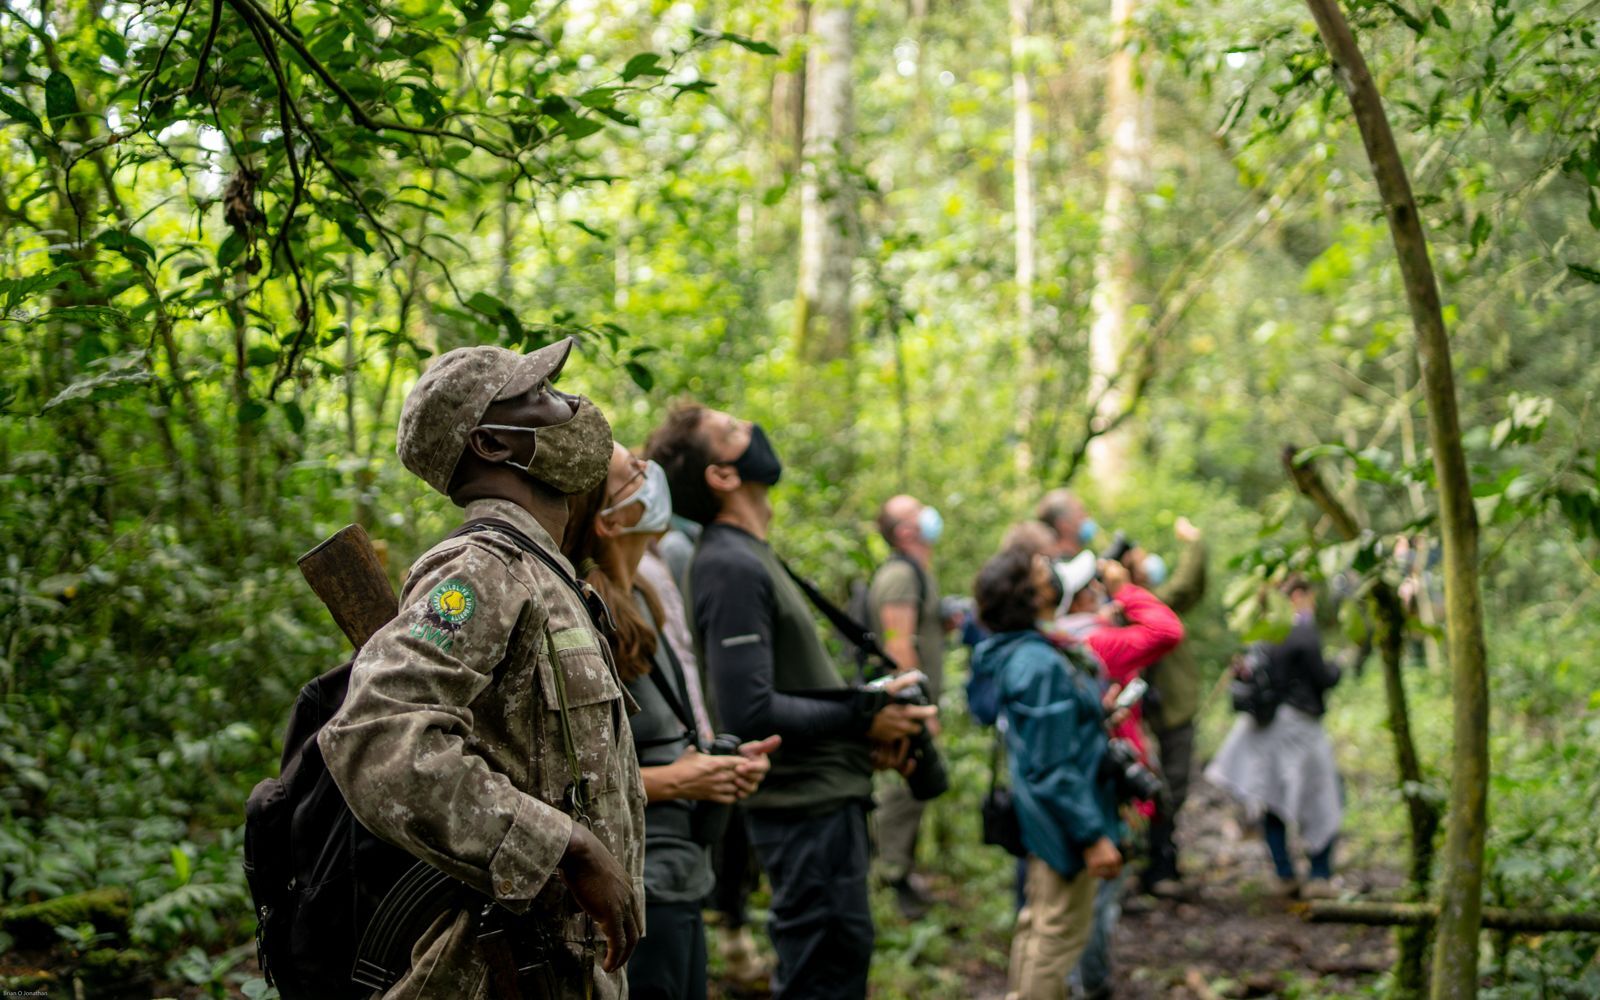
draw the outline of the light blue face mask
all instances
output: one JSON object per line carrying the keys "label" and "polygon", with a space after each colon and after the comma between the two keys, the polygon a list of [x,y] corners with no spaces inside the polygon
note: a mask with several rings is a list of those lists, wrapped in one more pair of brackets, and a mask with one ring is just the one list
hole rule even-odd
{"label": "light blue face mask", "polygon": [[1155,554],[1148,554],[1144,560],[1143,569],[1146,581],[1152,587],[1159,586],[1167,579],[1168,569],[1164,559],[1160,556]]}
{"label": "light blue face mask", "polygon": [[1086,518],[1081,522],[1078,534],[1079,542],[1085,546],[1092,541],[1099,532],[1099,528],[1096,522],[1091,518]]}
{"label": "light blue face mask", "polygon": [[924,506],[919,513],[917,521],[919,531],[924,542],[931,545],[937,542],[942,535],[944,524],[942,516],[938,510],[931,506]]}
{"label": "light blue face mask", "polygon": [[600,516],[607,516],[637,502],[643,506],[643,512],[638,522],[619,531],[623,534],[664,532],[670,525],[672,513],[671,494],[664,470],[652,460],[646,462],[642,485],[634,493],[600,512]]}

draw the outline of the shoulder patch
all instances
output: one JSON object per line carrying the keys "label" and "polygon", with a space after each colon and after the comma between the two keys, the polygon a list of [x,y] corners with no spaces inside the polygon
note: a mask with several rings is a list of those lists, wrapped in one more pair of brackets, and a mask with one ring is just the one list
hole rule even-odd
{"label": "shoulder patch", "polygon": [[459,578],[451,578],[437,585],[430,593],[427,599],[429,617],[436,626],[446,631],[455,632],[475,614],[477,598],[475,591],[469,583]]}
{"label": "shoulder patch", "polygon": [[555,631],[552,635],[551,640],[554,647],[558,652],[577,649],[592,649],[596,647],[590,629],[579,626]]}

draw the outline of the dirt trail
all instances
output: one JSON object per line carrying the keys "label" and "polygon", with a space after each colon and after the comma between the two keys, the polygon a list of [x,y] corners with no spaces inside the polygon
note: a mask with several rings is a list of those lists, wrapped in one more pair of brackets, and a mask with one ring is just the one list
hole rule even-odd
{"label": "dirt trail", "polygon": [[[1224,997],[1271,997],[1293,976],[1319,978],[1313,996],[1351,990],[1391,966],[1394,957],[1390,934],[1383,929],[1309,924],[1294,912],[1294,904],[1275,895],[1275,881],[1260,834],[1241,829],[1232,806],[1220,791],[1198,779],[1179,823],[1183,865],[1190,894],[1186,901],[1158,901],[1146,896],[1129,896],[1114,939],[1115,1000],[1213,1000]],[[1340,886],[1345,893],[1396,889],[1400,880],[1393,871],[1336,867]],[[972,982],[974,998],[996,1000],[1003,996],[1003,972]]]}

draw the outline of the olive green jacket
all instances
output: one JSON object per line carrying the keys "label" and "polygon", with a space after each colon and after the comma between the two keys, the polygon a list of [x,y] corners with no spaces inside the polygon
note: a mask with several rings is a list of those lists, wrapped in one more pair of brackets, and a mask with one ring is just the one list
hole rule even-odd
{"label": "olive green jacket", "polygon": [[[1186,640],[1146,672],[1146,678],[1158,694],[1157,709],[1147,718],[1157,732],[1178,728],[1192,721],[1198,712],[1200,695],[1199,667],[1190,650],[1190,645]],[[1156,597],[1181,616],[1196,607],[1204,596],[1206,581],[1206,550],[1202,540],[1183,547],[1176,568],[1167,582],[1155,590]]]}
{"label": "olive green jacket", "polygon": [[[589,828],[631,876],[642,927],[643,902],[644,792],[627,716],[634,706],[605,655],[582,602],[548,567],[499,532],[484,532],[442,541],[413,564],[403,589],[399,615],[364,646],[356,659],[345,704],[318,736],[327,766],[356,817],[373,833],[491,896],[513,912],[539,914],[549,935],[566,949],[559,962],[576,972],[562,984],[564,995],[613,998],[627,995],[624,975],[604,973],[585,948],[596,932],[556,872],[575,821],[561,805],[572,774],[561,736],[557,672],[566,697],[577,763],[590,789]],[[485,957],[477,942],[477,907],[443,914],[414,946],[410,970],[384,997],[487,1000],[491,991]],[[468,505],[467,517],[507,520],[566,566],[550,536],[526,510],[505,500],[484,500]]]}

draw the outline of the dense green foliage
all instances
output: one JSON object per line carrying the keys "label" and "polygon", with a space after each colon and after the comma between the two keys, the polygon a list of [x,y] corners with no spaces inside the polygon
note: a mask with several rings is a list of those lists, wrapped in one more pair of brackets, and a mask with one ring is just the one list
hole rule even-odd
{"label": "dense green foliage", "polygon": [[[104,946],[145,950],[143,967],[220,992],[254,926],[238,865],[243,796],[274,765],[282,718],[297,686],[344,655],[341,640],[294,570],[294,556],[352,519],[386,542],[395,577],[455,516],[391,459],[397,406],[428,356],[467,342],[532,346],[572,331],[583,347],[565,382],[601,400],[623,442],[639,444],[672,398],[687,394],[767,423],[790,468],[778,492],[777,545],[838,590],[882,552],[869,523],[879,500],[904,488],[940,506],[949,526],[939,562],[946,590],[958,593],[1010,523],[1072,468],[1086,429],[1087,325],[1104,176],[1101,79],[1109,32],[1102,5],[1041,1],[1027,46],[1037,84],[1038,304],[1033,330],[1017,330],[1011,245],[1011,77],[1005,5],[964,1],[857,8],[855,147],[845,175],[861,199],[854,350],[826,366],[802,364],[792,341],[800,171],[775,95],[805,59],[787,4],[484,2],[124,4],[0,2],[0,372],[0,905],[119,885],[132,895],[124,931],[64,927],[54,961],[73,967]],[[1236,641],[1224,630],[1226,584],[1298,565],[1321,577],[1394,573],[1393,540],[1433,524],[1432,481],[1405,302],[1360,145],[1304,10],[1294,3],[1150,3],[1138,27],[1152,144],[1138,232],[1137,329],[1126,365],[1149,376],[1128,430],[1141,464],[1129,483],[1076,479],[1102,521],[1162,547],[1181,513],[1207,528],[1218,582],[1192,627],[1213,672]],[[1576,0],[1360,3],[1351,16],[1389,103],[1429,230],[1453,336],[1484,540],[1496,763],[1490,844],[1493,902],[1559,907],[1600,892],[1593,776],[1600,761],[1600,459],[1592,407],[1599,384],[1600,19]],[[958,970],[997,959],[1006,934],[1008,867],[971,834],[985,743],[959,720],[952,727],[957,794],[936,826],[939,866],[980,899],[965,936],[885,926],[877,979],[904,995],[963,995]],[[1352,805],[1375,832],[1350,848],[1379,847],[1402,826],[1370,674],[1334,713],[1346,768],[1369,776]],[[1503,996],[1594,994],[1595,944],[1554,935],[1513,945],[1492,973]],[[1370,534],[1340,546],[1287,487],[1283,446],[1314,448]],[[1437,664],[1412,673],[1419,741],[1432,782],[1448,782],[1448,692]],[[1421,660],[1439,620],[1419,607],[1414,639]],[[1014,402],[1031,392],[1038,412],[1020,427]]]}

